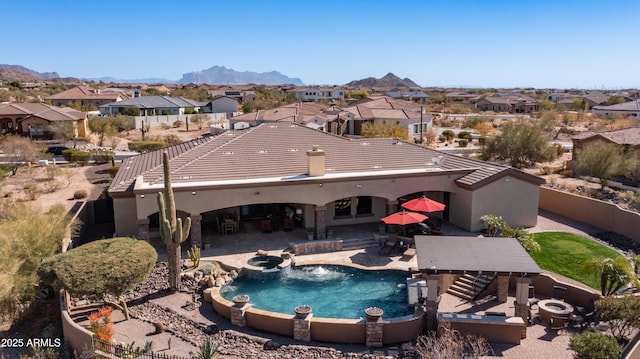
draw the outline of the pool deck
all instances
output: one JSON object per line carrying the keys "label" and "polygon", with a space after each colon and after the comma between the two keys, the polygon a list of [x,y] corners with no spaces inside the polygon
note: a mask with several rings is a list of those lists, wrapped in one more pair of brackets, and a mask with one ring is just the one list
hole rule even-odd
{"label": "pool deck", "polygon": [[[252,226],[244,225],[236,234],[222,235],[214,235],[210,250],[202,250],[202,261],[214,260],[236,268],[241,268],[247,260],[255,255],[258,250],[266,251],[270,255],[279,256],[289,247],[289,243],[306,241],[306,232],[301,228],[297,228],[290,232],[261,233]],[[489,357],[519,358],[528,359],[538,357],[561,358],[572,358],[572,352],[568,348],[570,334],[578,329],[570,329],[557,332],[549,328],[548,324],[537,323],[527,328],[527,338],[522,340],[520,345],[500,344],[492,344],[493,352]],[[416,257],[408,259],[402,256],[379,256],[379,246],[369,248],[294,256],[296,265],[313,264],[332,264],[349,265],[372,269],[395,269],[406,270],[417,267]],[[238,328],[231,325],[228,320],[217,315],[209,305],[205,305],[198,311],[186,311],[180,307],[188,298],[186,293],[178,293],[166,297],[153,299],[153,301],[182,313],[188,318],[200,323],[216,323],[220,329],[227,329],[263,338],[272,339],[283,344],[301,344],[292,339],[259,332],[248,328]],[[486,311],[501,311],[509,314],[514,312],[514,293],[511,293],[506,303],[500,303],[491,299],[480,302],[468,302],[447,294],[443,294],[438,312],[457,312],[482,314]],[[530,229],[531,232],[550,231],[565,231],[589,236],[599,229],[547,213],[542,212],[539,216],[537,226]],[[116,324],[117,331],[116,340],[144,342],[145,335],[151,331],[148,324],[135,320]],[[378,231],[376,224],[355,226],[334,227],[334,238],[355,238],[371,236]],[[309,343],[314,345],[361,353],[374,353],[388,355],[392,355],[402,352],[402,346],[390,347],[379,350],[358,346],[333,345],[326,343]],[[443,235],[468,236],[478,236],[478,233],[470,233],[445,223],[442,229]],[[180,345],[182,354],[197,349],[187,343],[174,343]],[[159,261],[166,260],[166,255],[159,246]],[[186,258],[186,246],[183,245],[183,258]],[[127,333],[126,337],[119,339],[120,333]]]}

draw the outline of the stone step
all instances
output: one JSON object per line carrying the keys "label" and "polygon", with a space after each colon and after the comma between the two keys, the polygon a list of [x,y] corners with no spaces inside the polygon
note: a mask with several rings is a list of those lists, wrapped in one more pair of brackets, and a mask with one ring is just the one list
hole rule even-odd
{"label": "stone step", "polygon": [[363,238],[347,239],[343,239],[343,250],[349,250],[365,248],[378,246],[378,242],[375,238],[371,237],[372,238]]}

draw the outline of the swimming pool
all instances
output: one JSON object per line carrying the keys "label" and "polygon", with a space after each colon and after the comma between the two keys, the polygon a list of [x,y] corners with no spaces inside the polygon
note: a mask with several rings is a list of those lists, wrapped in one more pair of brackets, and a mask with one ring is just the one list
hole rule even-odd
{"label": "swimming pool", "polygon": [[233,282],[222,287],[219,294],[229,301],[236,295],[245,294],[250,296],[250,302],[254,308],[276,312],[292,314],[295,307],[304,304],[312,306],[314,317],[355,319],[364,317],[365,308],[374,306],[384,309],[384,319],[414,314],[414,308],[408,305],[406,279],[409,275],[407,271],[393,270],[364,270],[345,266],[329,265],[295,266],[288,276],[270,280],[239,277]]}

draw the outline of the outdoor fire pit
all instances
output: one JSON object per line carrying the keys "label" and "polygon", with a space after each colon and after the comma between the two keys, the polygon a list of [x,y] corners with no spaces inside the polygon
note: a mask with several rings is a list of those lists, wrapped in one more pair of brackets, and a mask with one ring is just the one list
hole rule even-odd
{"label": "outdoor fire pit", "polygon": [[574,310],[573,306],[563,301],[554,299],[546,299],[538,302],[539,310],[540,317],[544,320],[550,321],[552,316],[567,318],[568,319],[571,314]]}

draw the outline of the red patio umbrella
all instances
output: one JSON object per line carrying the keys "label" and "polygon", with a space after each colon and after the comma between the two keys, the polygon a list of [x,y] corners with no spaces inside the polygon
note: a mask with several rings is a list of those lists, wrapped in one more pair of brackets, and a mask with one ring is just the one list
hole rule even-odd
{"label": "red patio umbrella", "polygon": [[402,212],[397,212],[385,217],[380,219],[386,224],[391,224],[402,225],[406,235],[406,230],[404,227],[405,225],[419,223],[423,221],[429,217],[422,214],[416,212],[412,212],[400,211]]}
{"label": "red patio umbrella", "polygon": [[413,211],[424,212],[434,212],[441,211],[445,209],[446,205],[426,197],[422,195],[422,197],[411,200],[406,202],[402,204],[402,207]]}

